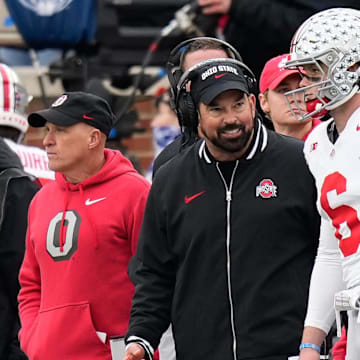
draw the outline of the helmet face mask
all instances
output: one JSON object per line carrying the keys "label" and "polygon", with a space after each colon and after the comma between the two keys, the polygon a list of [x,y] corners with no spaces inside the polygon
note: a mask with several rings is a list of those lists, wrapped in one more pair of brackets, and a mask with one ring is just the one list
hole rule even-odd
{"label": "helmet face mask", "polygon": [[27,108],[29,103],[32,99],[28,94],[24,87],[19,83],[15,83],[14,86],[15,101],[14,110],[15,112],[20,114],[26,117]]}
{"label": "helmet face mask", "polygon": [[292,41],[290,55],[285,67],[290,68],[296,67],[306,79],[308,86],[285,93],[288,103],[295,102],[295,96],[302,94],[307,104],[307,113],[295,116],[299,120],[304,120],[310,117],[323,117],[327,112],[345,103],[359,90],[359,73],[352,67],[360,61],[360,12],[352,9],[340,8],[326,10],[314,15],[304,22],[296,32]]}

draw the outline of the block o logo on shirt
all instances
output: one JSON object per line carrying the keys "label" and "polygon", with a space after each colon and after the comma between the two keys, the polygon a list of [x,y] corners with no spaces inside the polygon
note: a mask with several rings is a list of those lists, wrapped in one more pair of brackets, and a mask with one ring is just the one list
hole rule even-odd
{"label": "block o logo on shirt", "polygon": [[60,212],[50,221],[47,234],[46,243],[46,247],[47,251],[52,258],[56,261],[61,261],[70,259],[77,249],[78,245],[78,240],[79,230],[81,219],[77,212],[74,210],[68,210],[65,215],[64,226],[64,242],[62,252],[60,246],[60,239],[61,223],[63,212]]}

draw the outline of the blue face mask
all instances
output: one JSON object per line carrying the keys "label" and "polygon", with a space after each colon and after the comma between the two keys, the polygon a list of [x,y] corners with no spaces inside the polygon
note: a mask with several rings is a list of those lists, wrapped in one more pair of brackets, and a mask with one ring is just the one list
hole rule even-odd
{"label": "blue face mask", "polygon": [[[154,153],[154,158],[156,158],[162,150],[179,136],[181,135],[180,127],[173,125],[169,125],[167,126],[162,126],[153,128],[153,143],[154,149],[155,155]],[[150,182],[152,181],[153,161],[150,166],[145,175],[145,176]]]}
{"label": "blue face mask", "polygon": [[155,154],[158,154],[160,152],[169,144],[179,136],[180,136],[181,132],[178,126],[170,125],[171,126],[167,126],[155,127],[153,130],[153,141],[155,150]]}

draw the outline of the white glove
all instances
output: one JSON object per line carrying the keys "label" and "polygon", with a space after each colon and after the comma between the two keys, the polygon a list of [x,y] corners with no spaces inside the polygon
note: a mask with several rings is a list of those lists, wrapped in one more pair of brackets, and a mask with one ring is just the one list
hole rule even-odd
{"label": "white glove", "polygon": [[341,337],[341,328],[340,311],[349,311],[354,310],[358,311],[357,323],[360,323],[360,285],[351,289],[341,291],[335,294],[334,299],[334,305],[336,314],[337,334],[338,337]]}

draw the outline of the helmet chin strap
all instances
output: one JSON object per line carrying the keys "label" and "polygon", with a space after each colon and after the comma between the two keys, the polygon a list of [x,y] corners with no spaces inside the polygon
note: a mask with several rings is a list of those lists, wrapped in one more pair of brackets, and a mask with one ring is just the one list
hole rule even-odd
{"label": "helmet chin strap", "polygon": [[20,133],[18,137],[17,136],[16,142],[17,144],[21,144],[25,136],[25,134],[21,132]]}

